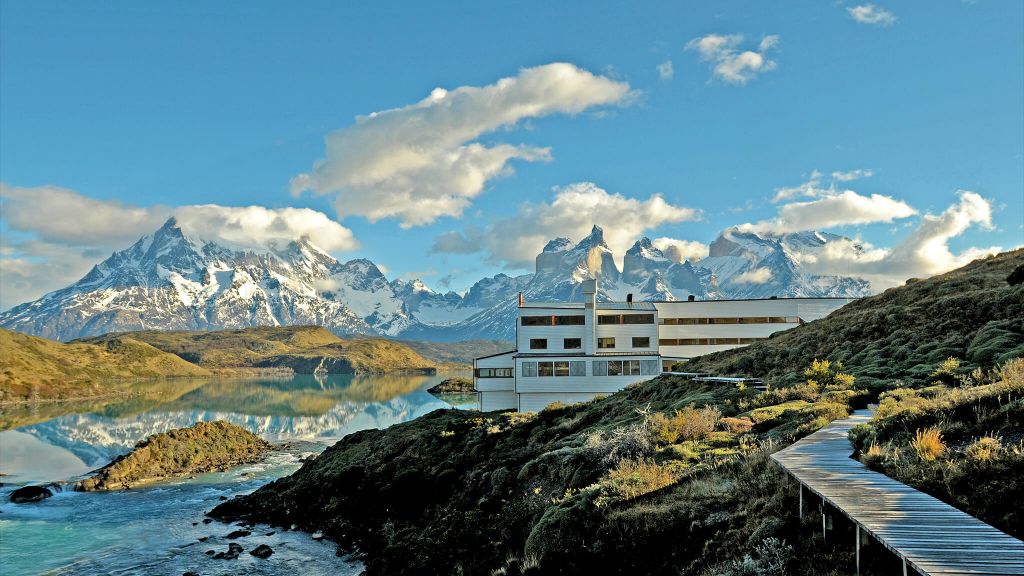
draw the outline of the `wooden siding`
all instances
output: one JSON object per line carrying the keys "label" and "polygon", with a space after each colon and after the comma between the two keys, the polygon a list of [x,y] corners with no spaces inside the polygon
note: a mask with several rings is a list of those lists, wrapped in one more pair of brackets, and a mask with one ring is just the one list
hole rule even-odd
{"label": "wooden siding", "polygon": [[547,406],[554,402],[561,402],[568,405],[591,400],[599,394],[594,392],[574,392],[570,393],[527,393],[519,394],[519,412],[534,412],[542,410]]}
{"label": "wooden siding", "polygon": [[478,394],[478,406],[481,411],[507,410],[517,408],[517,397],[515,393],[511,391],[480,391]]}

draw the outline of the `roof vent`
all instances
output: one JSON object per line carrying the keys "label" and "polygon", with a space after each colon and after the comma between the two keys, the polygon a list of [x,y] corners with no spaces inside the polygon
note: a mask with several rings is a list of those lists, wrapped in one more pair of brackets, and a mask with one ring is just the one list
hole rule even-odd
{"label": "roof vent", "polygon": [[688,301],[692,302],[695,301],[695,295],[691,294],[688,297]]}
{"label": "roof vent", "polygon": [[628,293],[626,299],[627,303],[632,304],[633,300],[633,295],[632,293]]}

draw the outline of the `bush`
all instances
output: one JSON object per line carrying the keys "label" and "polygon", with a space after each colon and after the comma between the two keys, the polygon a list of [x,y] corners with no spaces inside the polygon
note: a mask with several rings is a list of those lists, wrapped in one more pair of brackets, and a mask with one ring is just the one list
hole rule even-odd
{"label": "bush", "polygon": [[691,405],[681,410],[676,410],[671,417],[661,413],[656,413],[648,417],[647,422],[651,433],[655,441],[665,444],[673,444],[680,440],[699,440],[714,430],[721,416],[720,410],[712,405],[697,409]]}
{"label": "bush", "polygon": [[945,452],[946,447],[942,440],[940,430],[935,427],[925,429],[918,429],[915,434],[915,438],[911,443],[911,447],[920,459],[926,461],[933,461]]}
{"label": "bush", "polygon": [[678,478],[668,467],[661,466],[648,460],[637,461],[629,460],[621,460],[615,468],[609,471],[608,476],[600,482],[605,496],[598,498],[595,502],[598,506],[617,501],[627,501],[660,489],[676,482]]}
{"label": "bush", "polygon": [[814,359],[810,367],[804,371],[804,375],[807,380],[807,384],[812,387],[816,387],[821,390],[845,390],[851,388],[855,380],[853,375],[842,373],[843,366],[841,362],[832,363],[828,360],[820,360]]}
{"label": "bush", "polygon": [[1003,449],[1002,443],[998,438],[987,436],[978,439],[967,447],[966,452],[968,458],[977,464],[984,464],[989,462],[998,458]]}
{"label": "bush", "polygon": [[792,558],[793,552],[792,546],[777,538],[772,537],[765,539],[762,543],[755,547],[755,557],[747,555],[741,560],[735,561],[730,568],[723,572],[723,576],[784,576],[786,572],[786,567]]}
{"label": "bush", "polygon": [[949,357],[939,364],[939,365],[930,375],[934,381],[948,386],[952,386],[958,384],[960,373],[960,360],[954,357]]}
{"label": "bush", "polygon": [[638,460],[650,457],[654,452],[654,447],[650,439],[650,434],[646,426],[640,424],[616,428],[609,433],[597,432],[589,436],[586,441],[586,448],[600,456],[602,462],[606,465],[615,465],[624,460]]}
{"label": "bush", "polygon": [[720,419],[720,422],[727,431],[737,434],[750,433],[754,422],[750,419],[745,417],[725,417]]}

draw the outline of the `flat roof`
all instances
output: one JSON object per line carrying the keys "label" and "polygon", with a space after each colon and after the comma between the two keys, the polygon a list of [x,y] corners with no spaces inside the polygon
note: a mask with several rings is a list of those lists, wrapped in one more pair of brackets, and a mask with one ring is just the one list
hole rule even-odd
{"label": "flat roof", "polygon": [[[798,300],[803,301],[853,301],[861,299],[854,297],[768,297],[764,298],[707,299],[701,300],[662,300],[636,301],[629,303],[622,301],[598,301],[597,306],[598,310],[654,309],[655,304],[693,304],[727,302],[758,302]],[[553,302],[527,301],[520,308],[580,309],[584,308],[584,302]]]}

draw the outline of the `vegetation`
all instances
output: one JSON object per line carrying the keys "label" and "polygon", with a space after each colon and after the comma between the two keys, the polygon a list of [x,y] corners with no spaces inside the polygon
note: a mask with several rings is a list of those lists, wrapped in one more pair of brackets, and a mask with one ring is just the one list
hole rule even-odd
{"label": "vegetation", "polygon": [[467,369],[472,365],[472,361],[476,358],[513,350],[516,347],[514,343],[496,340],[470,340],[455,342],[441,342],[406,340],[399,340],[397,341],[408,346],[424,357],[441,364],[448,364],[461,365],[462,368]]}
{"label": "vegetation", "polygon": [[476,392],[474,383],[471,378],[457,377],[454,377],[443,380],[438,384],[428,389],[428,392],[436,394],[463,394]]}
{"label": "vegetation", "polygon": [[95,475],[76,484],[76,490],[90,491],[127,489],[146,483],[178,476],[226,470],[238,465],[258,461],[271,449],[268,443],[241,427],[222,421],[210,422],[198,422],[193,426],[153,435],[137,444],[129,454],[120,457],[98,471]]}
{"label": "vegetation", "polygon": [[[981,261],[937,278],[919,281],[855,303],[829,316],[745,349],[711,355],[691,362],[692,370],[768,378],[770,392],[706,384],[666,375],[583,405],[552,405],[534,414],[437,411],[405,424],[350,435],[292,475],[215,508],[210,515],[222,519],[245,519],[322,531],[347,551],[359,551],[369,574],[451,573],[456,574],[594,573],[749,574],[823,574],[848,572],[853,553],[823,545],[813,525],[801,526],[795,515],[795,491],[783,489],[779,471],[768,463],[767,454],[894,387],[880,409],[902,414],[909,384],[924,386],[949,356],[962,359],[956,373],[971,375],[1024,352],[1024,285],[1011,285],[1005,280],[1024,257],[1021,250]],[[1002,466],[1011,439],[1008,408],[997,403],[970,416],[994,432],[964,444],[973,461]],[[937,426],[946,449],[929,464],[939,467],[958,451],[959,434],[928,410],[910,426],[897,415],[907,447],[917,430]],[[1007,384],[986,383],[949,389],[951,394],[1009,398]],[[875,437],[865,433],[860,445],[888,442],[882,418]],[[1020,472],[1002,475],[1005,483],[1019,483]],[[970,403],[956,403],[955,423]],[[1002,392],[981,393],[984,386],[1003,386]],[[1019,501],[1018,487],[1003,502]]]}
{"label": "vegetation", "polygon": [[[398,372],[433,373],[443,366],[421,356],[404,343],[380,338],[364,338],[342,339],[324,328],[315,326],[291,326],[287,327],[263,327],[216,331],[143,331],[130,333],[131,337],[202,367],[212,369],[260,368],[286,368],[298,373],[309,374],[316,372],[339,374],[389,373]],[[125,336],[115,333],[83,340],[92,343],[101,343]]]}
{"label": "vegetation", "polygon": [[[955,374],[956,382],[945,383],[950,372],[941,366],[936,372],[936,384],[917,389],[899,388],[883,394],[875,419],[851,431],[853,442],[862,450],[861,459],[869,466],[952,504],[1019,538],[1024,536],[1024,516],[1018,506],[1007,506],[1006,502],[1020,502],[1024,494],[1024,358],[1015,358],[989,373]],[[943,362],[947,369],[953,363]]]}
{"label": "vegetation", "polygon": [[98,344],[75,343],[67,344],[0,329],[0,403],[16,402],[30,400],[50,400],[84,398],[121,393],[130,388],[130,380],[179,376],[193,376],[210,375],[209,371],[131,337],[115,337]]}

